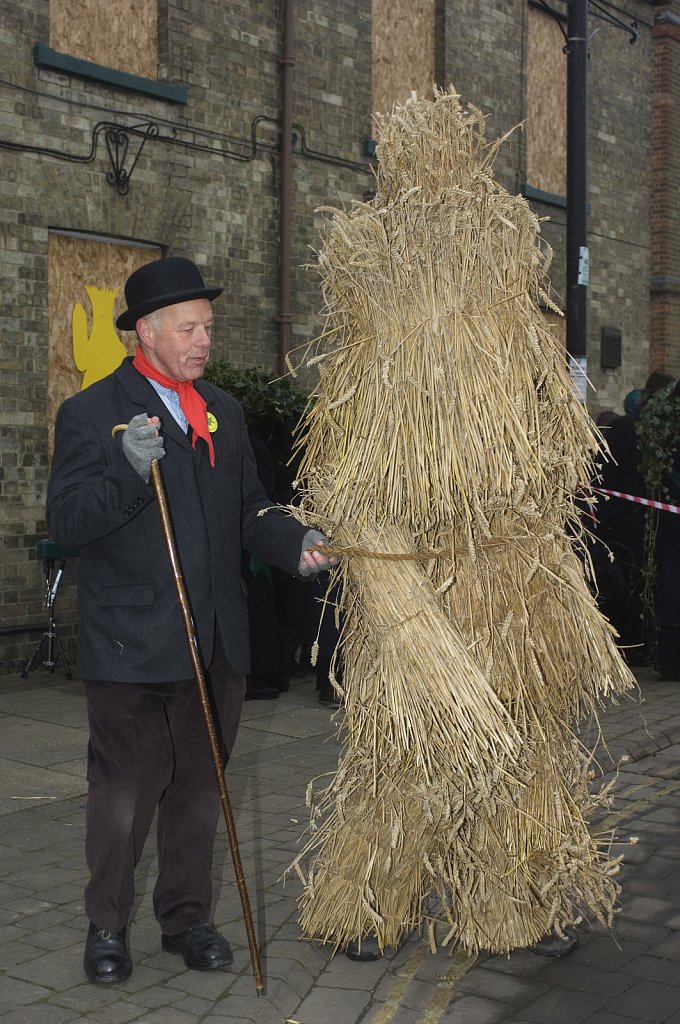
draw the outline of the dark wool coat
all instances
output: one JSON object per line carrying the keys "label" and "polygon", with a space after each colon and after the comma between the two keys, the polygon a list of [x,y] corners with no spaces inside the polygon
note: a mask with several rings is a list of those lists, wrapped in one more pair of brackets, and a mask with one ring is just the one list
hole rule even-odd
{"label": "dark wool coat", "polygon": [[246,590],[241,574],[242,547],[291,574],[297,573],[306,528],[281,510],[257,514],[271,505],[259,481],[240,404],[220,389],[200,380],[196,384],[218,426],[212,434],[216,466],[211,469],[207,445],[199,438],[195,450],[151,385],[126,359],[114,373],[64,402],[57,415],[54,456],[47,500],[47,526],[51,537],[60,545],[78,548],[78,672],[81,678],[136,683],[167,682],[194,678],[153,488],[131,467],[122,449],[122,434],[112,439],[111,428],[141,413],[160,417],[166,455],[160,462],[180,560],[204,663],[211,661],[217,621],[231,667],[243,674],[250,668]]}

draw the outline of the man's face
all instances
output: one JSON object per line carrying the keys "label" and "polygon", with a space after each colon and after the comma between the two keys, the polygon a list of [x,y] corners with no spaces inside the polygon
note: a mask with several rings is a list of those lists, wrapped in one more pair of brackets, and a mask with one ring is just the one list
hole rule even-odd
{"label": "man's face", "polygon": [[158,371],[176,381],[191,381],[201,377],[210,354],[212,325],[212,309],[208,299],[200,298],[172,305],[156,311],[138,322],[137,331],[147,359]]}

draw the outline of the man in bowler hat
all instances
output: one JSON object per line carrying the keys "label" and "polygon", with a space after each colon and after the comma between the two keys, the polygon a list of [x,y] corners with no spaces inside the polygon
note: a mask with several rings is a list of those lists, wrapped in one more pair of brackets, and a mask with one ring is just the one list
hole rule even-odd
{"label": "man in bowler hat", "polygon": [[[229,756],[237,731],[249,662],[246,590],[240,572],[242,547],[295,576],[306,577],[330,564],[318,547],[324,538],[270,504],[259,481],[241,407],[230,395],[200,379],[211,352],[212,302],[223,289],[206,287],[199,269],[191,260],[170,256],[140,267],[125,282],[126,311],[116,320],[118,329],[137,332],[137,352],[109,376],[65,401],[57,415],[54,456],[47,500],[47,528],[57,544],[78,548],[78,673],[84,684],[89,722],[86,858],[90,875],[85,892],[85,910],[90,920],[84,955],[85,972],[94,982],[117,983],[129,978],[132,968],[126,933],[134,898],[134,871],[157,810],[158,875],[152,899],[165,950],[183,956],[186,966],[199,971],[227,966],[233,959],[226,939],[210,924],[212,852],[221,801],[153,487],[149,483],[151,461],[160,459],[176,541],[224,759]],[[125,432],[113,438],[112,426],[127,423]]]}

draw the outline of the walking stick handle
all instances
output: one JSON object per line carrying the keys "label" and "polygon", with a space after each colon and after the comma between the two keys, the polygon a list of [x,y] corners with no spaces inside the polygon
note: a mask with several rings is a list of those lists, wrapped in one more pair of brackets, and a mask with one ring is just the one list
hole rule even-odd
{"label": "walking stick handle", "polygon": [[[241,902],[257,994],[262,996],[264,987],[259,953],[250,904],[240,853],[233,814],[224,776],[219,746],[193,621],[175,542],[165,490],[158,461],[153,459],[150,468],[150,476],[157,500],[167,552],[174,579],[189,652],[199,693],[199,698],[205,724],[222,807],[225,820],[236,881]],[[112,437],[127,429],[127,424],[118,424],[112,428]]]}

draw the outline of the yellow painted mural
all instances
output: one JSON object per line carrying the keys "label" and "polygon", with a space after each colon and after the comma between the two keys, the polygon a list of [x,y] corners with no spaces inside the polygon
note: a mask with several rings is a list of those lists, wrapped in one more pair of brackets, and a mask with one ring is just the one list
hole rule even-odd
{"label": "yellow painted mural", "polygon": [[103,289],[87,284],[85,290],[90,300],[92,310],[91,319],[91,329],[89,329],[87,312],[79,302],[74,305],[72,319],[73,356],[76,367],[83,373],[81,390],[111,373],[120,365],[127,352],[114,327],[113,314],[114,301],[119,289]]}
{"label": "yellow painted mural", "polygon": [[48,310],[49,314],[48,363],[48,448],[52,453],[54,422],[57,411],[62,401],[115,370],[126,355],[134,352],[135,342],[132,333],[120,338],[115,328],[115,319],[125,309],[124,284],[132,270],[162,255],[159,247],[141,246],[56,231],[50,233],[48,243]]}

